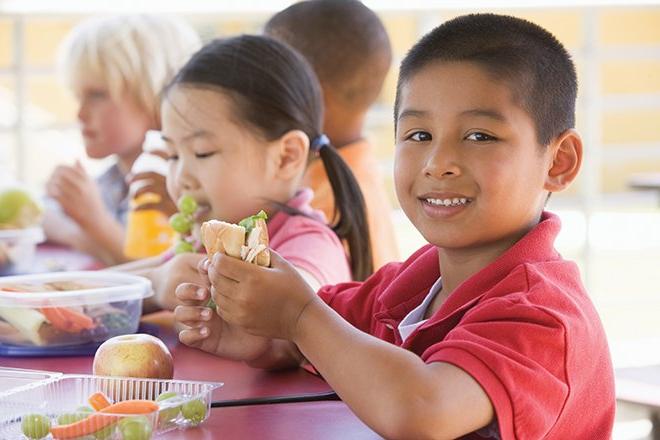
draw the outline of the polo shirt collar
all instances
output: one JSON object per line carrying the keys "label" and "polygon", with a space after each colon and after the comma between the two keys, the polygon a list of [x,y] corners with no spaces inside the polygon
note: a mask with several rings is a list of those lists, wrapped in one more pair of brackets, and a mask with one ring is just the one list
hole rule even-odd
{"label": "polo shirt collar", "polygon": [[[478,299],[508,275],[516,267],[523,264],[559,259],[559,255],[554,248],[554,241],[561,227],[560,219],[554,214],[544,211],[538,224],[529,232],[493,262],[463,282],[447,299],[438,312],[446,316]],[[399,321],[411,310],[419,304],[440,275],[437,247],[430,245],[423,249],[420,255],[399,273],[389,287],[385,289],[380,299],[384,307],[377,317]]]}

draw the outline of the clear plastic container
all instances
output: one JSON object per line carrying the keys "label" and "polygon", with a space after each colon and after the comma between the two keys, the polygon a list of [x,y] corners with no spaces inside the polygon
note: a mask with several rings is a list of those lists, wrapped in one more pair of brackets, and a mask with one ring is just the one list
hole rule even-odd
{"label": "clear plastic container", "polygon": [[[193,381],[125,378],[65,374],[61,376],[13,389],[10,393],[0,394],[0,439],[25,439],[22,428],[23,418],[29,415],[37,415],[48,419],[51,426],[57,426],[59,417],[65,414],[79,418],[90,416],[80,407],[89,406],[87,399],[94,393],[102,392],[114,403],[131,399],[154,400],[164,392],[176,392],[176,397],[158,402],[159,410],[137,416],[107,412],[103,414],[109,422],[98,425],[101,429],[94,433],[81,432],[81,434],[95,436],[88,438],[120,439],[137,438],[144,440],[155,437],[159,434],[176,428],[181,429],[201,424],[208,418],[213,390],[220,387],[222,383],[199,382]],[[124,429],[125,424],[123,420],[137,418],[142,436],[131,436]],[[52,439],[53,435],[49,434],[41,438]]]}
{"label": "clear plastic container", "polygon": [[133,333],[137,330],[142,309],[142,300],[153,294],[150,281],[145,278],[128,274],[105,271],[82,271],[15,276],[0,278],[0,344],[11,344],[21,346],[41,346],[45,347],[84,344],[92,342],[101,342],[114,336]]}
{"label": "clear plastic container", "polygon": [[0,397],[6,393],[16,388],[38,382],[40,382],[61,376],[62,373],[17,368],[5,367],[0,367]]}
{"label": "clear plastic container", "polygon": [[32,227],[23,229],[0,229],[0,276],[12,273],[17,273],[26,272],[32,264],[37,244],[43,242],[45,238],[43,230],[39,227]]}

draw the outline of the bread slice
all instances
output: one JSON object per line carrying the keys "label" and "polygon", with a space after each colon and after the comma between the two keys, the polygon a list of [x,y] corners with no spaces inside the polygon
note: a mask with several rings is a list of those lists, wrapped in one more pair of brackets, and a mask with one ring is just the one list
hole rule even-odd
{"label": "bread slice", "polygon": [[241,249],[245,242],[245,228],[238,225],[216,220],[210,220],[202,224],[201,229],[201,239],[206,249],[209,258],[212,258],[215,253],[219,252],[237,258],[241,258]]}
{"label": "bread slice", "polygon": [[265,220],[259,218],[254,220],[254,226],[248,235],[246,232],[246,228],[242,226],[221,221],[215,220],[211,220],[203,223],[201,227],[201,239],[207,251],[208,257],[211,259],[216,252],[221,252],[232,257],[239,258],[245,261],[266,267],[270,266],[270,253],[268,247],[269,241],[267,227]]}

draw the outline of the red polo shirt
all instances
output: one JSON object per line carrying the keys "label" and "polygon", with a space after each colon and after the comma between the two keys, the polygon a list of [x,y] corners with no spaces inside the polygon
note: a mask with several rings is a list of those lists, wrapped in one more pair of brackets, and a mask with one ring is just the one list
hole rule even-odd
{"label": "red polo shirt", "polygon": [[[329,305],[357,328],[416,353],[427,363],[442,361],[458,366],[477,380],[488,395],[495,408],[501,439],[565,439],[570,438],[609,439],[614,419],[615,403],[613,371],[605,334],[597,313],[581,283],[577,265],[562,259],[552,245],[561,225],[557,216],[546,212],[538,225],[495,261],[462,283],[432,316],[402,343],[396,327],[406,314],[419,305],[440,275],[437,248],[431,245],[421,248],[406,261],[387,265],[363,283],[349,283],[325,287],[318,293]],[[477,434],[465,438],[482,439]]]}

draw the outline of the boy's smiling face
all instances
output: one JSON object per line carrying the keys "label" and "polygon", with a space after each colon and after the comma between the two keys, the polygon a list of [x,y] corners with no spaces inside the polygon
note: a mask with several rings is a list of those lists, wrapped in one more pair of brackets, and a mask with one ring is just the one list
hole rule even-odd
{"label": "boy's smiling face", "polygon": [[534,121],[514,100],[511,90],[505,83],[498,82],[477,64],[464,62],[434,62],[414,73],[401,89],[397,118],[395,172],[396,192],[403,210],[428,242],[445,249],[507,249],[538,222],[547,194],[544,185],[553,160],[551,149],[538,144]]}

